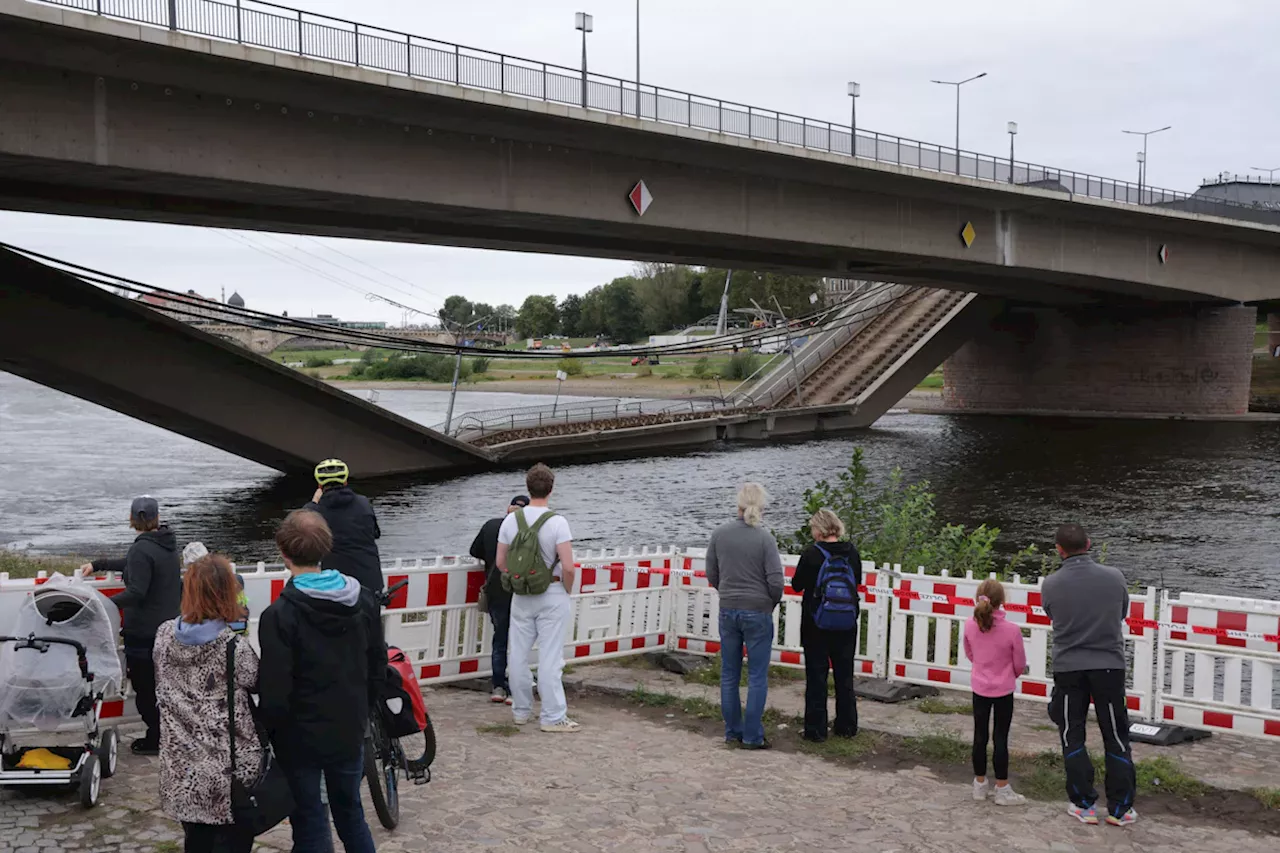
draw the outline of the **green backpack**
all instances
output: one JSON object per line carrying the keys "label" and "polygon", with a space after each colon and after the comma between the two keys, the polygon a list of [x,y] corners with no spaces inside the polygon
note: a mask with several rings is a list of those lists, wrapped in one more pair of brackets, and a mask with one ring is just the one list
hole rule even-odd
{"label": "green backpack", "polygon": [[525,519],[523,510],[516,510],[518,530],[509,547],[507,555],[507,569],[501,576],[502,589],[517,595],[538,595],[547,591],[553,582],[552,567],[545,563],[540,549],[538,533],[545,522],[557,514],[549,511],[544,513],[530,525]]}

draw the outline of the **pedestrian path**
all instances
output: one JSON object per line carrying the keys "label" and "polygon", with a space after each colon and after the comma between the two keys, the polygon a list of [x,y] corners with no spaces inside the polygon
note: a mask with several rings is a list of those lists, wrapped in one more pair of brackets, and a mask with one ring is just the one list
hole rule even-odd
{"label": "pedestrian path", "polygon": [[[1188,774],[1212,786],[1228,790],[1244,790],[1263,787],[1280,787],[1280,744],[1217,733],[1206,740],[1166,747],[1133,743],[1134,758],[1139,760],[1161,756],[1176,759]],[[693,683],[675,674],[644,665],[638,660],[626,666],[608,662],[578,667],[566,679],[566,685],[579,688],[587,687],[625,693],[638,685],[647,690],[719,703],[719,686]],[[907,736],[943,731],[968,740],[972,734],[972,720],[968,713],[921,713],[919,700],[895,705],[860,699],[858,706],[861,728]],[[1016,703],[1009,744],[1012,750],[1030,753],[1060,750],[1057,729],[1047,718],[1047,706],[1025,701]],[[770,681],[768,705],[790,716],[804,713],[802,672],[792,670],[798,680]],[[957,691],[942,691],[931,707],[968,705],[969,694]],[[1090,718],[1088,740],[1095,745],[1099,744],[1096,724]]]}
{"label": "pedestrian path", "polygon": [[[859,849],[874,853],[1093,853],[1275,853],[1277,838],[1174,818],[1150,819],[1125,829],[1082,826],[1067,817],[1061,804],[1034,803],[1011,810],[971,801],[968,787],[945,782],[925,767],[891,772],[859,770],[797,753],[729,750],[716,738],[659,723],[625,707],[573,697],[570,712],[585,725],[580,734],[544,735],[529,725],[510,735],[510,708],[490,704],[484,694],[443,688],[428,692],[428,703],[441,740],[432,784],[402,788],[402,824],[393,834],[374,827],[379,852],[593,853],[599,851],[702,853],[755,853]],[[72,797],[34,798],[0,790],[0,853],[44,853],[53,849],[99,853],[179,853],[179,830],[158,813],[156,761],[122,752],[120,775],[104,784],[104,804],[94,811],[81,810]],[[259,850],[289,850],[287,828],[262,838]]]}

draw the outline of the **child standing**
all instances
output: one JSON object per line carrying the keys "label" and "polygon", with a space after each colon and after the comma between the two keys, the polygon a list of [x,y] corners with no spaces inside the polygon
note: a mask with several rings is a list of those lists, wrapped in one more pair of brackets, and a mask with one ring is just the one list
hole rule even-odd
{"label": "child standing", "polygon": [[[979,584],[973,617],[966,623],[964,634],[964,653],[973,666],[971,677],[974,730],[972,759],[974,772],[973,794],[974,800],[985,800],[989,795],[996,805],[1005,806],[1025,804],[1025,798],[1013,790],[1008,781],[1008,738],[1012,720],[1015,682],[1027,667],[1021,629],[1005,620],[1005,591],[1000,581],[988,579]],[[994,741],[993,760],[995,780],[994,791],[987,777],[987,750],[991,717],[994,710]]]}

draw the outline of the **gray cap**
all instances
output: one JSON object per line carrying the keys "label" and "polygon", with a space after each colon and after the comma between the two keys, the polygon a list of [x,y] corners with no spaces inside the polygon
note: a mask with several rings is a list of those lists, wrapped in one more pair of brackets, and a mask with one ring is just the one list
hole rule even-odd
{"label": "gray cap", "polygon": [[148,495],[144,495],[135,498],[131,505],[130,515],[131,519],[139,519],[145,521],[157,520],[159,511],[158,502],[152,497]]}
{"label": "gray cap", "polygon": [[184,547],[182,554],[182,565],[185,567],[189,566],[209,553],[207,547],[202,543],[197,541],[189,543]]}

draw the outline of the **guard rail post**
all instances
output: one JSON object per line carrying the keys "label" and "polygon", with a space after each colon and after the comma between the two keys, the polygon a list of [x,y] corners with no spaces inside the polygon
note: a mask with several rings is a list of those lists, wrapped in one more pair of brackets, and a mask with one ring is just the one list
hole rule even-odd
{"label": "guard rail post", "polygon": [[168,12],[169,28],[172,32],[177,30],[177,0],[168,0]]}

